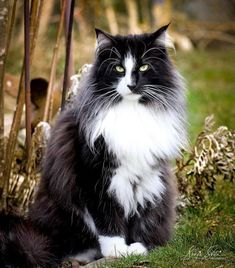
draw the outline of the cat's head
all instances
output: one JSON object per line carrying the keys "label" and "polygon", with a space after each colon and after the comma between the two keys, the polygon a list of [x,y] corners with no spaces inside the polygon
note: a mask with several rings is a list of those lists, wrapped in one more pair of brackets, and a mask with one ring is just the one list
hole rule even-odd
{"label": "cat's head", "polygon": [[124,36],[118,35],[114,36],[96,28],[97,44],[96,56],[93,71],[96,87],[94,93],[101,97],[106,97],[113,101],[118,101],[123,98],[133,101],[137,101],[145,103],[156,103],[161,107],[166,108],[172,105],[179,92],[179,78],[169,58],[167,48],[173,44],[168,37],[167,31],[168,25],[162,27],[155,32],[137,35],[130,35]]}

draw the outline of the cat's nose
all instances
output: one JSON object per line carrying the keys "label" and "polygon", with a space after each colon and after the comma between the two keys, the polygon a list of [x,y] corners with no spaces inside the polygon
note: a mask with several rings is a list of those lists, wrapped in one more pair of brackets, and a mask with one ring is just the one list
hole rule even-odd
{"label": "cat's nose", "polygon": [[133,92],[135,90],[136,86],[135,84],[131,85],[127,85],[128,88]]}

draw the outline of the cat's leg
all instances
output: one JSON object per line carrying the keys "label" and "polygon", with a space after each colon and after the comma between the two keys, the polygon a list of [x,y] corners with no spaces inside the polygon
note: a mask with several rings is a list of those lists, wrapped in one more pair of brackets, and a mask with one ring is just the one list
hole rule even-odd
{"label": "cat's leg", "polygon": [[101,249],[101,251],[104,257],[119,257],[127,255],[128,251],[128,246],[126,243],[124,238],[120,236],[106,236],[100,235],[99,237],[99,241]]}
{"label": "cat's leg", "polygon": [[175,200],[176,190],[175,185],[173,180],[168,181],[164,178],[172,179],[170,172],[166,167],[161,171],[164,176],[162,179],[165,185],[165,191],[162,195],[162,199],[156,199],[155,204],[149,204],[139,210],[139,215],[135,215],[132,219],[130,219],[128,228],[129,232],[128,243],[141,242],[149,251],[155,247],[165,245],[168,240],[170,239],[174,222],[175,222]]}
{"label": "cat's leg", "polygon": [[99,236],[99,241],[101,249],[102,254],[106,257],[118,257],[132,255],[143,255],[147,254],[148,250],[147,249],[142,243],[138,242],[127,245],[125,240],[123,237],[117,236],[110,237],[108,236]]}
{"label": "cat's leg", "polygon": [[84,250],[75,255],[70,257],[70,259],[74,259],[78,261],[79,263],[86,264],[88,263],[99,259],[102,258],[102,254],[99,252],[101,251],[96,248],[89,248],[91,249]]}
{"label": "cat's leg", "polygon": [[137,242],[130,244],[128,247],[128,254],[131,255],[146,255],[148,252],[148,250],[143,243],[139,242]]}

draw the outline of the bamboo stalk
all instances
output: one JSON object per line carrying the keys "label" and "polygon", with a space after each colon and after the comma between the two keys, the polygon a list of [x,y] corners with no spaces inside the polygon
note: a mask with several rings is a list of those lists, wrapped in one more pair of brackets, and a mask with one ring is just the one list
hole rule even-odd
{"label": "bamboo stalk", "polygon": [[[20,80],[17,101],[17,105],[16,110],[14,114],[13,121],[7,145],[6,154],[6,163],[4,171],[3,201],[4,203],[3,209],[6,210],[7,208],[7,196],[8,192],[9,182],[14,155],[17,137],[20,125],[23,108],[24,102],[24,92],[23,88],[24,74],[24,68],[23,66]],[[30,45],[30,62],[32,62],[34,49],[36,44],[38,30],[39,22],[41,17],[41,13],[40,11],[43,4],[43,0],[39,1],[37,0],[33,0],[31,7],[31,17],[30,34],[32,37],[32,41]],[[34,27],[36,24],[38,28],[34,29]]]}
{"label": "bamboo stalk", "polygon": [[29,6],[29,0],[25,0],[24,3],[24,36],[25,62],[25,77],[24,81],[25,89],[25,95],[26,115],[26,147],[27,159],[29,155],[30,146],[31,142],[31,107],[30,86],[30,71],[29,67],[30,59],[29,55],[30,51],[30,27]]}
{"label": "bamboo stalk", "polygon": [[51,70],[48,87],[46,100],[44,113],[43,120],[43,121],[50,122],[52,112],[53,104],[53,93],[55,76],[56,72],[56,68],[58,59],[58,53],[61,36],[63,28],[65,14],[66,6],[66,0],[63,0],[62,11],[61,9],[60,20],[59,25],[57,33],[56,44],[55,43],[53,54],[51,66]]}
{"label": "bamboo stalk", "polygon": [[2,183],[3,179],[3,172],[5,161],[5,154],[4,133],[4,80],[5,66],[8,48],[7,50],[7,28],[9,9],[9,4],[7,0],[5,0],[0,2],[0,13],[1,17],[0,22],[0,30],[1,34],[0,39],[0,183]]}
{"label": "bamboo stalk", "polygon": [[71,55],[71,44],[72,30],[73,22],[74,10],[75,0],[72,0],[68,3],[71,4],[66,7],[69,9],[69,13],[68,15],[69,17],[68,26],[66,40],[66,57],[64,73],[63,88],[62,94],[61,109],[64,110],[66,95],[67,91],[67,87],[69,78],[69,70]]}

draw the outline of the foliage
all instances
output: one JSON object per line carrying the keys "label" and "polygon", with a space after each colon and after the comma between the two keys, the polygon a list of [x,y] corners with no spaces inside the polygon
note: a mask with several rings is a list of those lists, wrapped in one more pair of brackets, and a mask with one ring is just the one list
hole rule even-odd
{"label": "foliage", "polygon": [[49,136],[50,126],[44,122],[40,122],[35,129],[34,133],[32,137],[32,141],[28,161],[27,161],[25,149],[19,142],[14,154],[14,157],[9,184],[7,196],[7,208],[9,212],[16,214],[25,214],[27,211],[29,205],[33,200],[35,190],[36,186],[40,179],[40,174],[43,157]]}
{"label": "foliage", "polygon": [[214,130],[214,116],[208,116],[205,120],[204,130],[199,134],[192,150],[187,152],[183,151],[183,157],[177,160],[176,164],[177,164],[175,173],[178,181],[180,192],[185,200],[188,202],[190,206],[196,206],[205,200],[208,192],[213,192],[218,178],[221,178],[225,180],[234,181],[235,175],[235,131],[229,130],[226,126],[221,126]]}

